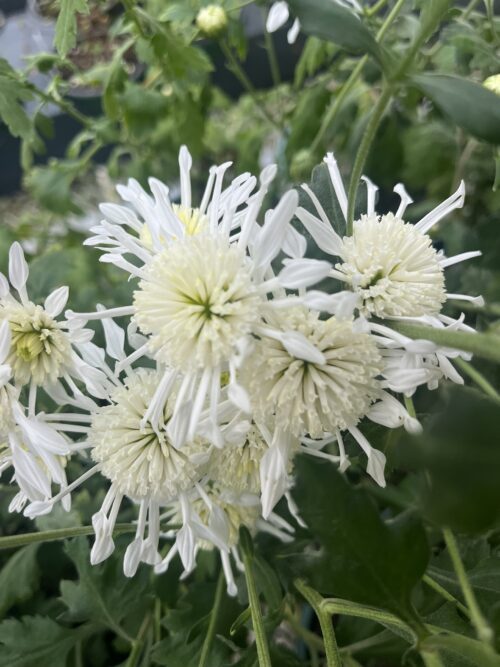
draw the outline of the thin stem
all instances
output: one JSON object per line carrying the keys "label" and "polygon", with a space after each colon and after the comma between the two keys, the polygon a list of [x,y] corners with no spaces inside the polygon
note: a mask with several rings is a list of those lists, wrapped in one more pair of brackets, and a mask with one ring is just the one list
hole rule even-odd
{"label": "thin stem", "polygon": [[[29,544],[61,540],[73,537],[90,535],[94,533],[94,528],[91,526],[81,526],[83,527],[64,528],[38,532],[28,533],[10,536],[0,537],[0,550],[18,548]],[[135,524],[116,524],[114,530],[115,535],[126,533],[135,532],[136,528]]]}
{"label": "thin stem", "polygon": [[45,92],[30,82],[26,82],[26,86],[28,89],[42,100],[48,104],[53,104],[57,106],[68,115],[85,127],[91,127],[92,123],[92,119],[78,111],[73,105],[63,98],[56,95]]}
{"label": "thin stem", "polygon": [[[368,56],[364,56],[359,61],[354,69],[344,84],[327,112],[315,137],[311,145],[311,150],[313,153],[318,150],[321,143],[328,129],[334,122],[346,97],[354,87],[360,76],[365,65],[368,61]],[[398,0],[384,21],[377,34],[376,40],[379,44],[383,39],[387,31],[400,12],[404,5],[405,0]],[[377,5],[366,12],[376,13]],[[383,0],[378,3],[381,7],[387,0]]]}
{"label": "thin stem", "polygon": [[274,86],[279,86],[281,83],[281,75],[272,34],[265,30],[264,29],[265,44],[270,68]]}
{"label": "thin stem", "polygon": [[127,13],[133,22],[136,27],[138,32],[143,39],[148,39],[147,35],[136,13],[133,0],[121,0]]}
{"label": "thin stem", "polygon": [[269,113],[258,97],[256,90],[229,46],[225,40],[221,39],[219,42],[221,49],[228,62],[230,68],[233,73],[240,82],[250,96],[261,113],[269,123],[273,125],[277,129],[281,131],[281,127]]}
{"label": "thin stem", "polygon": [[474,9],[479,3],[480,0],[471,0],[471,1],[468,6],[464,11],[461,17],[463,19],[467,19]]}
{"label": "thin stem", "polygon": [[394,636],[392,632],[386,629],[385,629],[375,635],[342,647],[340,649],[340,654],[352,654],[363,651],[367,649],[382,645]]}
{"label": "thin stem", "polygon": [[198,667],[206,667],[208,664],[211,649],[215,634],[216,627],[224,590],[224,576],[222,571],[221,571],[218,578],[217,585],[208,628],[205,637],[198,665]]}
{"label": "thin stem", "polygon": [[422,651],[420,654],[425,665],[425,667],[444,667],[444,664],[441,659],[438,653],[433,652],[431,653]]}
{"label": "thin stem", "polygon": [[490,382],[470,363],[459,357],[453,360],[456,366],[470,377],[473,382],[484,391],[484,393],[495,400],[500,401],[500,395]]}
{"label": "thin stem", "polygon": [[287,612],[285,615],[286,620],[298,636],[309,646],[324,652],[324,642],[320,637],[303,626],[293,613]]}
{"label": "thin stem", "polygon": [[452,182],[452,193],[456,191],[463,177],[464,172],[468,162],[475,150],[479,144],[474,138],[470,138],[467,142],[458,160]]}
{"label": "thin stem", "polygon": [[125,667],[135,667],[138,663],[144,642],[143,639],[149,626],[152,617],[148,614],[144,619],[139,630],[138,634],[136,638],[132,644],[132,649],[130,653]]}
{"label": "thin stem", "polygon": [[424,325],[417,323],[407,322],[385,321],[393,329],[412,339],[425,340],[429,340],[436,343],[441,346],[473,353],[479,357],[500,363],[500,336],[488,333],[473,333],[461,331],[451,331],[447,329],[438,329],[428,325]]}
{"label": "thin stem", "polygon": [[436,581],[427,574],[423,576],[423,581],[431,588],[442,597],[446,600],[453,603],[458,609],[468,617],[470,617],[469,609],[464,605]]}
{"label": "thin stem", "polygon": [[444,539],[456,574],[459,582],[468,608],[470,613],[471,621],[475,628],[477,633],[478,639],[491,647],[494,635],[492,629],[483,615],[478,604],[473,590],[466,573],[460,554],[457,542],[455,536],[449,528],[444,528],[443,533]]}
{"label": "thin stem", "polygon": [[264,626],[261,608],[254,578],[252,566],[251,539],[249,533],[242,542],[242,548],[245,577],[251,614],[253,628],[255,637],[259,667],[272,667],[268,644]]}
{"label": "thin stem", "polygon": [[373,142],[387,107],[392,98],[393,92],[393,88],[390,84],[386,83],[383,88],[382,93],[371,115],[360,144],[352,170],[348,193],[347,236],[352,235],[357,193],[361,176]]}
{"label": "thin stem", "polygon": [[413,400],[411,397],[405,396],[404,397],[404,401],[406,409],[411,418],[416,418],[416,412]]}
{"label": "thin stem", "polygon": [[321,595],[309,587],[301,580],[297,580],[293,583],[297,589],[309,603],[314,610],[318,618],[323,636],[325,654],[327,661],[327,667],[342,667],[342,663],[334,631],[331,616],[322,606],[323,599]]}
{"label": "thin stem", "polygon": [[370,8],[366,9],[365,14],[369,17],[375,15],[387,4],[388,0],[379,0]]}

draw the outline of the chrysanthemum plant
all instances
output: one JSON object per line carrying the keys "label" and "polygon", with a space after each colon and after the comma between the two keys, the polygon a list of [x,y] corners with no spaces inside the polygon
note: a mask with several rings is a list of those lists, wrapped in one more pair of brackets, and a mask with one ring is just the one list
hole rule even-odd
{"label": "chrysanthemum plant", "polygon": [[[292,0],[264,6],[265,44],[275,88],[266,94],[256,91],[242,64],[245,51],[237,2],[127,2],[115,30],[125,38],[102,80],[105,117],[92,121],[67,99],[58,74],[44,92],[2,60],[0,64],[0,117],[21,140],[28,183],[40,201],[63,213],[71,208],[71,185],[105,144],[113,145],[110,169],[122,182],[113,201],[104,203],[77,252],[100,259],[87,273],[89,297],[78,274],[71,288],[54,284],[60,262],[74,250],[75,232],[28,266],[21,242],[10,243],[0,279],[0,464],[2,495],[0,610],[12,616],[0,623],[0,666],[98,665],[239,666],[500,666],[498,616],[500,565],[500,401],[496,364],[500,363],[498,236],[487,223],[499,212],[491,148],[500,143],[500,101],[491,69],[498,58],[500,27],[491,1],[481,16],[474,0],[464,9],[447,0],[404,1]],[[64,160],[32,169],[31,152],[40,147],[41,113],[50,101],[84,125]],[[260,128],[251,138],[266,138],[260,167],[245,172],[222,158],[229,149],[217,134],[231,127],[238,104]],[[216,44],[247,94],[242,103],[208,102],[210,61],[196,43],[199,37]],[[58,54],[32,59],[37,68],[63,67],[76,38],[76,14],[88,11],[87,2],[62,0],[54,39]],[[272,35],[281,29],[292,49],[309,35],[296,71],[296,89],[282,84]],[[464,34],[478,47],[468,60],[473,77],[450,76],[450,54],[463,55]],[[121,57],[131,48],[145,67],[144,80],[128,81]],[[390,148],[402,134],[410,186],[404,186]],[[434,147],[454,123],[460,128],[448,163]],[[200,180],[201,164],[181,141],[192,132],[194,152],[221,156]],[[32,119],[21,104],[32,97],[41,103]],[[157,133],[155,108],[172,115]],[[236,144],[229,151],[246,164],[245,149]],[[489,73],[485,87],[472,79]],[[471,192],[465,178],[473,164]]]}

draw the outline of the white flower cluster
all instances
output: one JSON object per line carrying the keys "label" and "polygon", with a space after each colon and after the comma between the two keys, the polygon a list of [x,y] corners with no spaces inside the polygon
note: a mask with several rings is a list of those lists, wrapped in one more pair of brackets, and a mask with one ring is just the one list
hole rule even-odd
{"label": "white flower cluster", "polygon": [[[138,507],[137,529],[124,557],[124,574],[132,576],[142,561],[161,573],[178,553],[186,573],[193,571],[198,549],[219,549],[230,594],[236,591],[232,568],[242,568],[238,548],[239,527],[268,532],[283,540],[291,540],[294,527],[273,510],[283,497],[295,521],[302,522],[289,492],[293,484],[295,454],[302,452],[338,464],[343,472],[350,464],[345,445],[356,446],[374,482],[384,486],[385,455],[371,446],[359,426],[365,418],[389,428],[420,429],[397,396],[410,396],[420,384],[434,389],[442,378],[462,382],[450,360],[464,353],[405,338],[383,321],[408,318],[439,327],[467,329],[462,318],[454,321],[440,312],[446,299],[471,299],[445,291],[444,268],[478,253],[449,258],[434,249],[427,231],[448,213],[463,205],[464,187],[413,226],[402,219],[410,199],[401,184],[395,188],[402,201],[396,213],[379,216],[375,211],[375,186],[367,180],[368,210],[354,225],[352,236],[340,238],[313,191],[303,185],[312,205],[300,208],[297,190],[287,192],[273,210],[263,210],[265,198],[277,169],[266,167],[259,179],[244,173],[223,188],[228,163],[212,168],[200,203],[192,202],[190,153],[184,146],[179,153],[181,204],[171,203],[167,186],[150,178],[150,195],[134,180],[117,189],[125,205],[102,204],[103,220],[84,243],[102,250],[101,260],[123,269],[136,284],[132,304],[106,310],[101,304],[93,313],[66,312],[64,320],[58,319],[69,297],[65,287],[54,291],[41,307],[29,301],[26,286],[29,271],[19,244],[11,246],[8,280],[0,274],[0,470],[11,469],[19,491],[10,507],[31,517],[49,512],[60,499],[68,509],[71,491],[97,473],[108,481],[108,492],[93,520],[95,539],[91,556],[93,564],[106,559],[114,550],[113,531],[124,497]],[[325,158],[339,205],[346,217],[347,197],[333,155]],[[87,472],[68,485],[65,472],[69,456],[78,455]],[[106,343],[104,350],[92,343],[88,321],[100,320]],[[307,238],[297,230],[299,222],[324,256],[323,260],[306,258]],[[44,392],[60,407],[51,414],[37,412],[39,392]],[[161,539],[175,540],[165,556],[160,550]],[[324,291],[309,288],[330,283]]]}

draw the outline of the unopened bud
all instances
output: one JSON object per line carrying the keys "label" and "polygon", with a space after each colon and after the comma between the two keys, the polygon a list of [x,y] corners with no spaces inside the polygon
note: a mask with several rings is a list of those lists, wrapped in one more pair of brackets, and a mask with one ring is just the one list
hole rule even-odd
{"label": "unopened bud", "polygon": [[227,15],[224,9],[218,5],[209,5],[200,10],[196,18],[196,24],[199,29],[205,36],[213,38],[221,35],[226,30],[228,23]]}
{"label": "unopened bud", "polygon": [[312,171],[317,162],[312,152],[307,149],[302,149],[296,153],[292,160],[290,172],[294,181],[298,182],[304,180],[309,180]]}
{"label": "unopened bud", "polygon": [[496,74],[487,78],[484,82],[484,86],[490,90],[500,96],[500,74]]}

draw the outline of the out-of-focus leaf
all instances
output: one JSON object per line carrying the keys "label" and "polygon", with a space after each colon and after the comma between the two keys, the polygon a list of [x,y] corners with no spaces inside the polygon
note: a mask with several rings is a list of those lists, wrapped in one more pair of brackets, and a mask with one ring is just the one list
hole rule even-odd
{"label": "out-of-focus leaf", "polygon": [[455,387],[441,392],[433,407],[433,414],[424,424],[424,430],[421,436],[407,436],[398,451],[401,466],[413,467],[423,472],[420,490],[420,501],[425,513],[433,522],[450,527],[458,531],[476,533],[487,529],[496,524],[500,519],[500,450],[497,444],[500,430],[500,412],[498,403],[471,389]]}
{"label": "out-of-focus leaf", "polygon": [[425,532],[419,521],[410,514],[402,515],[393,521],[385,523],[381,518],[376,506],[365,492],[354,488],[337,470],[323,462],[301,457],[297,464],[297,481],[294,493],[304,520],[321,544],[319,559],[312,559],[309,573],[315,586],[321,593],[388,610],[403,619],[412,618],[414,614],[410,600],[412,591],[424,572],[429,558],[429,548]]}
{"label": "out-of-focus leaf", "polygon": [[471,81],[459,77],[440,74],[422,74],[411,77],[411,82],[433,101],[439,109],[458,125],[477,138],[482,139],[493,144],[500,144],[500,97],[483,86]]}
{"label": "out-of-focus leaf", "polygon": [[75,179],[82,170],[79,162],[60,162],[56,160],[51,160],[47,166],[39,167],[35,167],[27,174],[26,183],[31,192],[34,197],[42,206],[55,213],[63,214],[80,212],[79,207],[75,203],[71,191],[71,185]]}
{"label": "out-of-focus leaf", "polygon": [[26,616],[19,620],[11,618],[0,623],[0,667],[40,667],[44,666],[57,667],[66,667],[66,660],[69,652],[75,644],[85,633],[85,628],[71,629],[62,627],[50,618],[39,616]]}
{"label": "out-of-focus leaf", "polygon": [[32,123],[24,110],[23,103],[32,98],[32,93],[18,80],[18,76],[6,60],[0,58],[0,118],[7,126],[12,135],[26,139],[30,137],[32,132]]}
{"label": "out-of-focus leaf", "polygon": [[294,13],[298,17],[305,32],[335,43],[345,48],[356,52],[369,53],[379,60],[381,56],[380,49],[372,34],[362,21],[354,13],[334,2],[326,2],[322,0],[290,0],[289,3]]}
{"label": "out-of-focus leaf", "polygon": [[4,614],[13,604],[26,600],[33,594],[38,585],[39,575],[39,571],[36,559],[36,555],[39,545],[33,544],[25,547],[15,552],[4,565],[0,572],[0,616]]}
{"label": "out-of-focus leaf", "polygon": [[110,559],[104,564],[93,567],[90,563],[90,555],[87,538],[78,538],[68,542],[65,547],[66,552],[76,566],[79,577],[77,581],[61,581],[61,598],[68,609],[64,617],[77,622],[89,621],[100,624],[111,629],[120,634],[119,628],[123,619],[133,612],[139,621],[148,600],[144,593],[146,582],[144,569],[130,580],[123,575],[121,563],[116,559]]}
{"label": "out-of-focus leaf", "polygon": [[87,0],[61,0],[59,13],[56,24],[54,44],[60,56],[64,56],[76,45],[77,25],[76,13],[89,14],[89,9]]}

